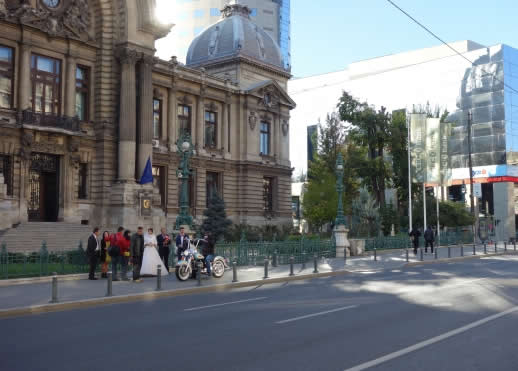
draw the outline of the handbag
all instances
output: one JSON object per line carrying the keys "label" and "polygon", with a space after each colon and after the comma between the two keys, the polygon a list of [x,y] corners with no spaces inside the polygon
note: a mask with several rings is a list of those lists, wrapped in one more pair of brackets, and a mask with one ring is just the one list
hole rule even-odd
{"label": "handbag", "polygon": [[127,257],[131,256],[130,255],[130,253],[131,252],[128,251],[124,252],[124,256]]}
{"label": "handbag", "polygon": [[110,255],[107,254],[106,256],[105,263],[109,264],[110,262],[111,264],[111,260],[112,260]]}

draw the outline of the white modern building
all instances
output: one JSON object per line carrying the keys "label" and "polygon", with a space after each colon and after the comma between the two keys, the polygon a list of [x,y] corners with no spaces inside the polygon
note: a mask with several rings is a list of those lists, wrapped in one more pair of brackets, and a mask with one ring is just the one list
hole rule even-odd
{"label": "white modern building", "polygon": [[[497,239],[515,238],[518,212],[518,161],[515,153],[518,147],[518,51],[504,44],[487,47],[469,40],[449,44],[466,58],[461,57],[445,45],[375,58],[353,63],[340,71],[290,81],[288,87],[289,93],[297,103],[297,108],[291,114],[291,159],[295,174],[307,170],[307,151],[300,150],[307,145],[307,126],[325,121],[326,114],[335,110],[343,90],[356,98],[378,107],[383,106],[390,110],[406,109],[411,112],[414,105],[428,105],[448,110],[451,114],[450,119],[453,124],[453,132],[449,142],[449,152],[454,186],[450,188],[450,198],[460,199],[461,184],[469,184],[468,157],[466,127],[468,112],[473,114],[473,142],[472,153],[475,181],[482,184],[482,196],[477,202],[480,209],[494,216]],[[469,193],[465,197],[469,202]]]}

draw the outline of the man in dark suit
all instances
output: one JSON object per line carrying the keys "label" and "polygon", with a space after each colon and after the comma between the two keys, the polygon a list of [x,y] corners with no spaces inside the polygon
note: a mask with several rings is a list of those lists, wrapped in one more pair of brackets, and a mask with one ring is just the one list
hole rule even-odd
{"label": "man in dark suit", "polygon": [[159,254],[162,261],[163,261],[167,271],[169,272],[169,266],[168,264],[170,252],[170,244],[171,240],[169,236],[166,232],[166,228],[162,228],[161,230],[161,234],[157,236],[157,243],[159,250]]}
{"label": "man in dark suit", "polygon": [[185,251],[185,242],[188,242],[188,236],[185,235],[185,232],[184,227],[180,227],[180,232],[176,237],[175,243],[177,248],[177,257],[179,262],[181,260],[183,251]]}
{"label": "man in dark suit", "polygon": [[133,267],[133,282],[141,282],[140,277],[140,271],[142,264],[143,259],[144,247],[143,227],[139,226],[136,233],[131,238],[130,247],[130,251]]}
{"label": "man in dark suit", "polygon": [[88,280],[98,280],[95,277],[95,271],[97,264],[100,251],[100,244],[98,239],[100,231],[98,227],[95,227],[91,236],[89,237],[87,247],[87,255],[89,262],[89,275]]}

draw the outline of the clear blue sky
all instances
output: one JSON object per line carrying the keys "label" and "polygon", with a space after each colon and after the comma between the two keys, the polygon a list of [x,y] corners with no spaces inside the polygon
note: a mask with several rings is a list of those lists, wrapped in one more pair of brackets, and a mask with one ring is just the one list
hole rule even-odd
{"label": "clear blue sky", "polygon": [[[344,69],[351,62],[399,52],[438,45],[439,41],[432,37],[384,0],[291,0],[291,10],[292,72],[295,77],[302,77]],[[518,0],[392,0],[424,24],[446,41],[450,42],[468,39],[486,45],[502,43],[518,48]]]}

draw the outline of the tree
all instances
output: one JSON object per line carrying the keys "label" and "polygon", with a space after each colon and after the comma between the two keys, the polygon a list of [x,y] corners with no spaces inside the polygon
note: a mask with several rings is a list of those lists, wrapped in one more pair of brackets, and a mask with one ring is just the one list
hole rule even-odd
{"label": "tree", "polygon": [[393,112],[389,132],[389,149],[392,159],[392,182],[397,191],[398,201],[398,207],[408,202],[408,151],[407,147],[408,141],[408,133],[405,110]]}
{"label": "tree", "polygon": [[385,151],[388,145],[388,141],[390,136],[390,116],[384,107],[377,111],[365,102],[360,102],[344,91],[338,105],[340,119],[351,124],[349,135],[352,141],[359,146],[365,148],[367,153],[366,159],[358,164],[357,171],[362,180],[363,185],[372,193],[375,195],[377,205],[381,207],[385,205],[385,190],[391,179],[391,169]]}
{"label": "tree", "polygon": [[211,234],[215,241],[219,240],[225,234],[232,223],[229,219],[227,219],[224,202],[216,192],[209,201],[208,208],[204,212],[204,216],[205,218],[201,227],[203,234]]}
{"label": "tree", "polygon": [[380,209],[381,223],[382,230],[384,235],[387,236],[391,233],[392,227],[393,225],[396,234],[399,230],[399,218],[396,210],[390,201],[389,203]]}
{"label": "tree", "polygon": [[304,212],[304,218],[314,227],[319,229],[324,225],[328,223],[332,223],[336,217],[338,197],[336,191],[336,178],[333,173],[329,172],[327,168],[320,166],[316,169],[313,163],[311,167],[313,175],[310,178],[302,201],[302,205]]}

